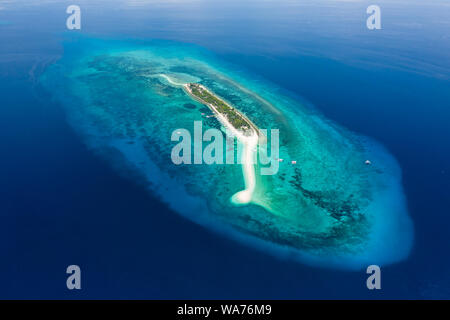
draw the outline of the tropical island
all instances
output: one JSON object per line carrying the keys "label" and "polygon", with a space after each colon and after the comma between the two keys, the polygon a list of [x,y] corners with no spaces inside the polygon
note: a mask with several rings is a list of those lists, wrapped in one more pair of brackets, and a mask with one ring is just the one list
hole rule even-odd
{"label": "tropical island", "polygon": [[[212,92],[202,85],[197,83],[190,83],[183,85],[188,94],[198,101],[207,106],[217,115],[221,115],[226,118],[227,122],[235,129],[241,131],[244,135],[249,136],[254,134],[258,134],[258,128],[247,118],[240,112],[235,108],[231,106],[225,102]],[[225,126],[230,127],[226,123]]]}
{"label": "tropical island", "polygon": [[216,115],[218,120],[229,130],[231,134],[237,137],[238,141],[242,143],[243,149],[241,161],[242,165],[245,184],[245,189],[233,195],[232,201],[237,204],[244,204],[248,203],[252,200],[252,196],[256,186],[256,182],[254,166],[252,161],[258,144],[259,130],[252,122],[239,111],[225,102],[204,86],[197,83],[187,83],[182,86],[191,97],[210,108]]}
{"label": "tropical island", "polygon": [[[65,43],[64,53],[68,51],[57,64],[48,67],[38,82],[65,108],[70,123],[90,148],[111,163],[115,169],[147,182],[148,190],[175,211],[191,220],[271,253],[294,258],[306,263],[320,266],[356,269],[375,263],[384,265],[407,258],[414,234],[401,183],[401,169],[393,156],[381,145],[372,139],[353,132],[332,121],[294,96],[287,95],[274,84],[222,63],[208,54],[183,44],[154,41],[148,44],[94,38]],[[204,109],[212,110],[215,118],[202,122],[205,129],[218,129],[217,121],[230,134],[235,136],[241,152],[241,167],[205,164],[177,166],[170,160],[174,143],[168,143],[174,131],[189,126],[207,113]],[[257,144],[266,137],[263,128],[282,132],[277,155],[269,155],[280,163],[278,174],[260,175],[261,165],[252,159],[256,151],[266,151]]]}

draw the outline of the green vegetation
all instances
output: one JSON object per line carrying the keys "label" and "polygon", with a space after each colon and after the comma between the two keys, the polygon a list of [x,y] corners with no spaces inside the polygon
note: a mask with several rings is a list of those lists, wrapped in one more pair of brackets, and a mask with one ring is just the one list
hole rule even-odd
{"label": "green vegetation", "polygon": [[250,129],[251,125],[239,112],[217,97],[209,92],[207,89],[200,85],[195,83],[191,83],[187,85],[193,95],[204,103],[213,105],[216,110],[227,118],[227,119],[235,128],[239,130],[246,131]]}

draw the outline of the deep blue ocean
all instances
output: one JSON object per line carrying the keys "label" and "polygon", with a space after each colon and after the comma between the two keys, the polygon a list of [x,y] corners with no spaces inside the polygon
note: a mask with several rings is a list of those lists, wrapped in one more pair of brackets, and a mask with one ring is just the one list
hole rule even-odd
{"label": "deep blue ocean", "polygon": [[[449,4],[445,1],[379,1],[382,12],[382,30],[367,30],[366,23],[368,1],[322,1],[122,1],[78,1],[82,11],[82,28],[78,31],[66,30],[66,8],[72,1],[17,1],[0,3],[0,298],[151,298],[164,299],[187,298],[253,298],[257,299],[346,298],[394,299],[398,298],[450,298],[450,43]],[[189,221],[171,210],[130,177],[118,174],[111,165],[91,152],[67,122],[65,112],[39,85],[37,79],[47,66],[63,55],[63,41],[75,41],[79,33],[100,38],[170,39],[195,44],[209,50],[225,61],[274,83],[302,97],[329,118],[349,129],[378,140],[395,156],[401,166],[409,213],[414,223],[414,244],[409,259],[382,268],[382,290],[367,290],[365,271],[343,271],[306,266],[294,261],[280,259],[236,242]],[[82,270],[82,290],[66,290],[66,266],[78,264]]]}

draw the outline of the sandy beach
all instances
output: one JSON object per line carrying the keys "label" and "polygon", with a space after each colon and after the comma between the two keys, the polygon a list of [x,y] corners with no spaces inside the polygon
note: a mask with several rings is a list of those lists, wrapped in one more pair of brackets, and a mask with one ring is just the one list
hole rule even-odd
{"label": "sandy beach", "polygon": [[[192,94],[192,93],[187,83],[182,86],[188,94],[196,100],[201,102],[202,104],[206,104],[214,113],[221,124],[228,129],[231,134],[236,137],[243,147],[242,152],[241,161],[245,185],[245,189],[234,194],[231,199],[234,204],[246,204],[251,202],[253,193],[256,186],[255,172],[253,160],[254,155],[258,142],[258,129],[252,123],[251,130],[251,134],[244,135],[244,133],[234,127],[223,114],[218,111],[214,105],[202,101]],[[168,77],[165,78],[170,81]]]}

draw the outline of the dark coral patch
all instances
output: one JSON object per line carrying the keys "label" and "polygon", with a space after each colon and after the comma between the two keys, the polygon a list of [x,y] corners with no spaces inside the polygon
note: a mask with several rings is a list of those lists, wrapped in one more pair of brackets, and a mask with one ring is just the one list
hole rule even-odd
{"label": "dark coral patch", "polygon": [[193,104],[189,103],[185,103],[183,106],[188,109],[194,109],[197,107]]}

